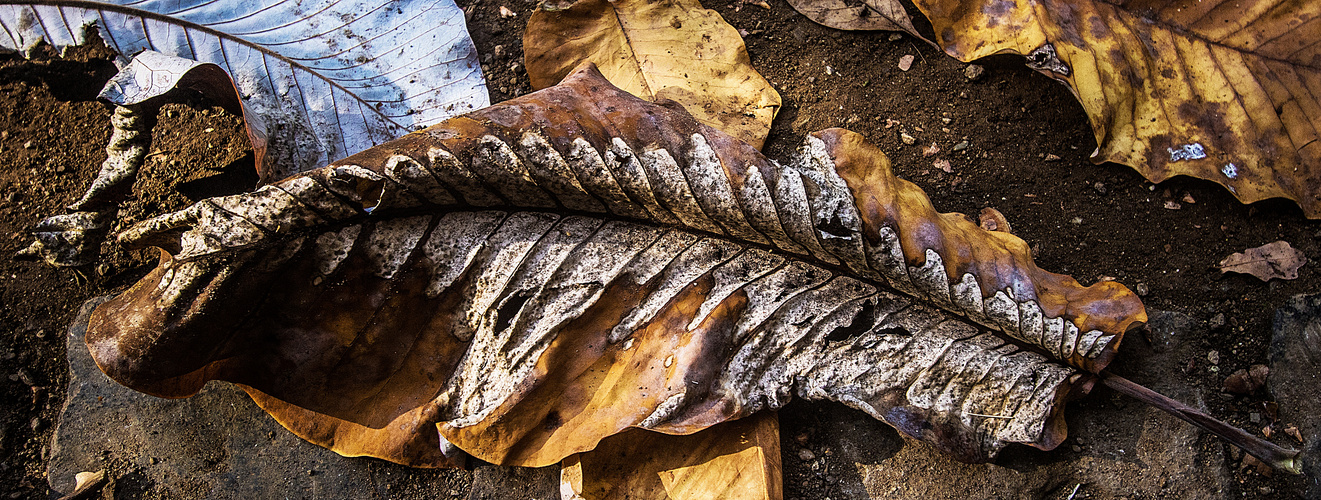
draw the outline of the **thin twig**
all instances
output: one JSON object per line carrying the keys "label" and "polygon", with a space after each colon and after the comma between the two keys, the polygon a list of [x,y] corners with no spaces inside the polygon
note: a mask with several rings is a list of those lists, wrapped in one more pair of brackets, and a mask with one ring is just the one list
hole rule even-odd
{"label": "thin twig", "polygon": [[1119,392],[1138,399],[1212,433],[1222,438],[1273,467],[1300,475],[1299,451],[1283,448],[1215,418],[1199,410],[1186,405],[1112,373],[1102,371],[1100,375],[1102,382],[1107,386]]}

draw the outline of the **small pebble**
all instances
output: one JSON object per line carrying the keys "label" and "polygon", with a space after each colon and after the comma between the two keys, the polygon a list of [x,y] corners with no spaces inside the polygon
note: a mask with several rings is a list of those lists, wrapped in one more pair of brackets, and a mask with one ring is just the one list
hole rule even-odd
{"label": "small pebble", "polygon": [[1059,161],[1061,158],[1058,156],[1054,154],[1048,154],[1044,156],[1044,161],[1049,162]]}
{"label": "small pebble", "polygon": [[898,33],[893,33],[889,36],[888,40],[892,42],[901,40],[903,38],[902,34]]}
{"label": "small pebble", "polygon": [[911,55],[905,55],[900,58],[898,65],[898,68],[903,71],[908,71],[911,67],[915,59],[915,57]]}
{"label": "small pebble", "polygon": [[33,417],[30,421],[29,425],[31,430],[36,431],[41,428],[43,423],[39,417]]}
{"label": "small pebble", "polygon": [[64,165],[60,165],[56,167],[55,171],[58,173],[62,173],[66,172],[66,168]]}
{"label": "small pebble", "polygon": [[1224,313],[1216,313],[1208,322],[1208,326],[1211,330],[1215,330],[1223,327],[1226,323],[1226,319]]}
{"label": "small pebble", "polygon": [[1075,217],[1070,220],[1070,223],[1077,225],[1079,225],[1083,223],[1083,219],[1080,217]]}
{"label": "small pebble", "polygon": [[26,149],[32,149],[36,146],[35,145],[32,141],[26,141],[23,146]]}
{"label": "small pebble", "polygon": [[901,132],[900,137],[903,143],[908,145],[912,145],[916,143],[917,139],[913,136],[912,136],[905,132]]}
{"label": "small pebble", "polygon": [[965,140],[958,143],[953,147],[953,151],[961,151],[966,149],[970,146],[969,141]]}
{"label": "small pebble", "polygon": [[1079,445],[1075,444],[1071,446],[1071,448],[1073,452],[1077,453],[1082,451],[1082,449]]}
{"label": "small pebble", "polygon": [[965,77],[971,81],[975,81],[981,78],[985,72],[985,68],[980,65],[972,64],[965,67],[964,72]]}
{"label": "small pebble", "polygon": [[1144,283],[1138,283],[1135,287],[1135,291],[1139,296],[1146,297],[1149,293],[1149,287]]}
{"label": "small pebble", "polygon": [[1251,412],[1249,415],[1249,420],[1255,424],[1260,423],[1261,419],[1261,414],[1257,412]]}
{"label": "small pebble", "polygon": [[1210,363],[1214,365],[1218,365],[1220,361],[1220,355],[1217,350],[1213,350],[1207,353],[1207,358]]}
{"label": "small pebble", "polygon": [[798,454],[800,459],[804,461],[809,461],[815,459],[815,454],[809,449],[804,448],[800,449]]}
{"label": "small pebble", "polygon": [[1104,183],[1098,181],[1098,182],[1094,183],[1092,187],[1099,194],[1104,195],[1108,193],[1108,188]]}

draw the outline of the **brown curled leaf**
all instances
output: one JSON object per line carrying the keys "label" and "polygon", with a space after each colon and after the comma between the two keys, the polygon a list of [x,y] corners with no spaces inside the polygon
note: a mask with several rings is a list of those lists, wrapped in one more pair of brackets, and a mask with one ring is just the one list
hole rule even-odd
{"label": "brown curled leaf", "polygon": [[923,41],[927,41],[916,29],[902,3],[896,0],[863,0],[859,2],[847,2],[843,0],[790,0],[789,4],[797,11],[816,23],[832,28],[844,30],[870,30],[903,31]]}
{"label": "brown curled leaf", "polygon": [[124,294],[96,309],[86,339],[104,372],[133,388],[165,397],[187,397],[213,378],[242,384],[267,411],[298,435],[343,454],[375,456],[410,465],[461,465],[464,452],[493,463],[540,466],[594,448],[600,440],[633,427],[685,435],[802,397],[843,402],[968,461],[986,460],[1010,442],[1050,449],[1066,437],[1061,402],[1089,388],[1091,378],[1064,363],[1095,372],[1108,363],[1123,333],[1146,319],[1140,302],[1118,283],[1080,284],[1034,267],[1020,238],[984,230],[960,216],[936,213],[919,189],[894,177],[885,156],[851,132],[835,129],[811,135],[795,159],[782,165],[688,115],[680,106],[647,103],[612,86],[588,65],[554,87],[456,118],[327,166],[241,195],[207,199],[183,211],[142,222],[119,235],[123,243],[154,243],[168,250],[159,267]]}

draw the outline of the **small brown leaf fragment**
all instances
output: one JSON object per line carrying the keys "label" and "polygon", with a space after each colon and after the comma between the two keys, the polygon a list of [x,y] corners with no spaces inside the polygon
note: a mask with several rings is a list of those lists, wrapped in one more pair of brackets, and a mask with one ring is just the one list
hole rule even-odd
{"label": "small brown leaf fragment", "polygon": [[991,207],[986,207],[981,210],[979,217],[980,226],[988,231],[998,231],[1012,234],[1011,226],[1003,214],[996,209]]}
{"label": "small brown leaf fragment", "polygon": [[937,154],[941,151],[937,143],[932,142],[930,146],[923,148],[922,155],[928,157]]}
{"label": "small brown leaf fragment", "polygon": [[1195,198],[1189,193],[1185,193],[1182,199],[1183,202],[1189,204],[1195,204],[1196,202]]}
{"label": "small brown leaf fragment", "polygon": [[1178,210],[1183,207],[1177,202],[1170,200],[1166,200],[1164,203],[1164,208],[1172,210]]}
{"label": "small brown leaf fragment", "polygon": [[1293,438],[1300,443],[1305,442],[1300,432],[1296,426],[1291,424],[1284,429],[1285,434],[1287,434]]}
{"label": "small brown leaf fragment", "polygon": [[897,67],[903,71],[908,71],[911,67],[915,59],[914,55],[903,55],[900,59]]}
{"label": "small brown leaf fragment", "polygon": [[1252,275],[1264,281],[1268,281],[1273,278],[1290,280],[1298,278],[1298,269],[1309,261],[1307,257],[1300,251],[1292,247],[1287,241],[1276,241],[1262,246],[1248,249],[1241,253],[1235,253],[1222,260],[1217,267],[1223,272],[1232,272]]}
{"label": "small brown leaf fragment", "polygon": [[1049,162],[1059,161],[1061,158],[1058,156],[1054,154],[1047,154],[1044,159],[1044,161]]}
{"label": "small brown leaf fragment", "polygon": [[1248,369],[1242,369],[1238,370],[1225,379],[1223,385],[1223,389],[1228,392],[1242,395],[1251,394],[1264,385],[1270,370],[1266,365],[1257,364]]}
{"label": "small brown leaf fragment", "polygon": [[953,169],[951,164],[948,160],[944,159],[938,159],[933,162],[933,166],[947,173],[953,173]]}

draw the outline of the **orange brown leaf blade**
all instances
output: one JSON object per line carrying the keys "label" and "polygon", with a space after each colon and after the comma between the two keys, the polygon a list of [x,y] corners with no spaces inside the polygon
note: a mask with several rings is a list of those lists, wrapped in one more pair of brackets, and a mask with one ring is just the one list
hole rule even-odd
{"label": "orange brown leaf blade", "polygon": [[1011,2],[965,2],[954,0],[917,0],[916,4],[932,22],[936,37],[947,53],[965,62],[1005,51],[1025,55],[1029,66],[1066,83],[1078,97],[1089,118],[1099,147],[1094,159],[1131,165],[1154,183],[1182,174],[1221,183],[1245,204],[1274,197],[1292,198],[1311,219],[1321,217],[1321,72],[1321,3],[1308,1],[1270,0],[1235,1],[1215,0],[1129,4],[1102,0]]}
{"label": "orange brown leaf blade", "polygon": [[159,267],[124,294],[96,309],[86,338],[93,357],[109,376],[133,388],[165,397],[186,397],[214,378],[242,384],[269,413],[299,435],[344,454],[375,456],[413,465],[454,466],[465,453],[496,464],[550,465],[631,427],[684,435],[802,398],[844,402],[967,461],[986,460],[1010,442],[1050,449],[1066,437],[1061,403],[1091,386],[1089,374],[1107,364],[1124,333],[1146,319],[1140,301],[1115,282],[1088,286],[1035,268],[1021,239],[983,230],[960,216],[936,213],[919,189],[894,177],[883,154],[848,131],[830,130],[811,135],[793,161],[783,165],[686,114],[680,107],[647,103],[612,86],[590,65],[551,88],[453,119],[324,167],[241,195],[215,198],[133,226],[118,237],[127,244],[155,244],[167,250]]}
{"label": "orange brown leaf blade", "polygon": [[542,3],[529,19],[524,38],[525,63],[532,86],[538,89],[554,85],[584,62],[593,62],[610,82],[635,96],[652,101],[667,99],[681,103],[697,120],[759,148],[765,141],[782,99],[766,79],[752,68],[746,47],[738,32],[714,11],[705,9],[695,0],[652,2],[641,0],[578,0],[565,5]]}

